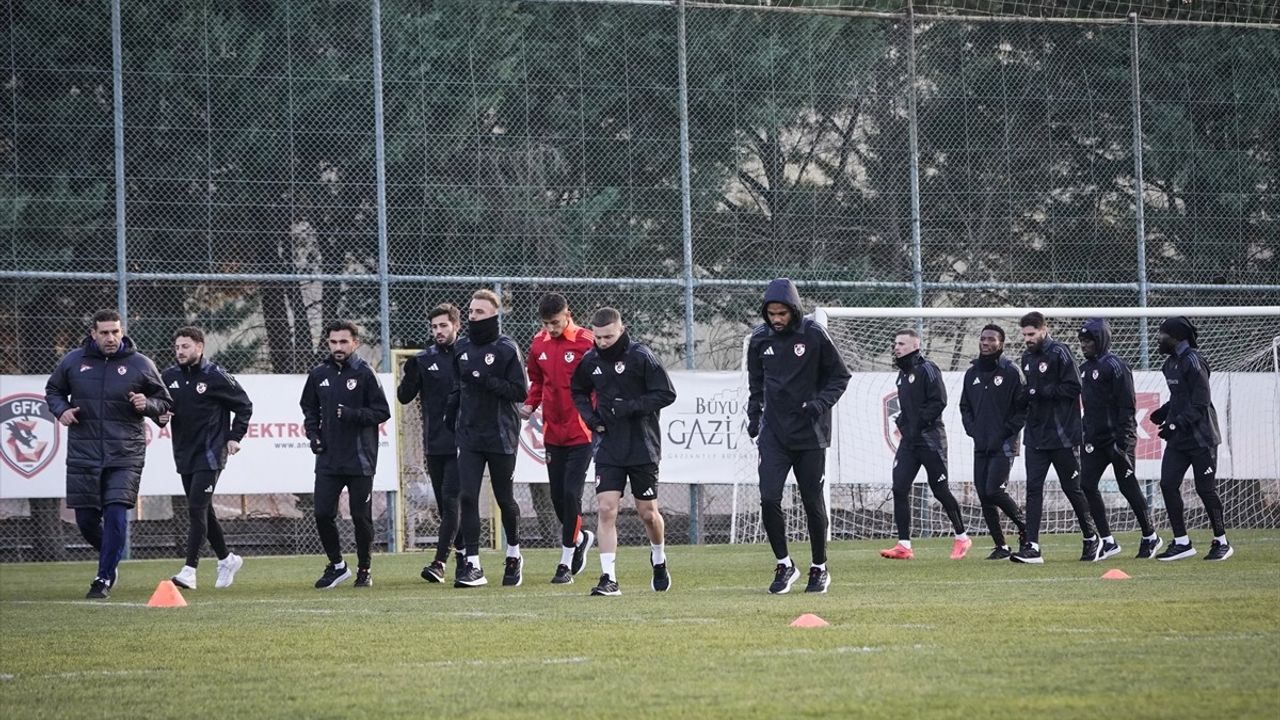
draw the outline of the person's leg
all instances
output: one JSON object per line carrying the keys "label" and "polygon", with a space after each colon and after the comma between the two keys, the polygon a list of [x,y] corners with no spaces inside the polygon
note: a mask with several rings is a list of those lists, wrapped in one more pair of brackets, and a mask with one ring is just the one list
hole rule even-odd
{"label": "person's leg", "polygon": [[73,509],[77,526],[83,538],[96,552],[101,553],[102,548],[103,532],[102,524],[103,520],[103,510],[98,507],[78,507]]}
{"label": "person's leg", "polygon": [[206,525],[207,529],[206,534],[209,544],[215,555],[220,561],[226,559],[231,554],[225,540],[224,534],[214,508],[213,497],[216,492],[216,484],[220,477],[221,470],[211,471],[212,476],[210,487],[215,489],[209,492],[209,503],[207,512]]}
{"label": "person's leg", "polygon": [[990,454],[987,459],[987,481],[985,490],[992,504],[1003,512],[1015,526],[1021,535],[1025,535],[1027,524],[1015,500],[1009,494],[1007,489],[1008,481],[1014,458],[1001,453]]}
{"label": "person's leg", "polygon": [[581,505],[587,470],[591,462],[592,448],[590,443],[566,448],[562,488],[560,495],[564,515],[562,519],[562,547],[575,546],[581,540],[582,524]]}
{"label": "person's leg", "polygon": [[[459,534],[457,464],[456,455],[437,455],[426,456],[426,463],[440,517],[437,543],[434,560],[443,565],[447,563],[451,541],[456,541]],[[462,547],[460,542],[457,546],[460,551]]]}
{"label": "person's leg", "polygon": [[108,503],[103,510],[103,533],[102,548],[99,554],[99,564],[97,577],[111,580],[113,586],[118,566],[122,559],[128,535],[128,518],[131,508],[119,503]]}
{"label": "person's leg", "polygon": [[[566,523],[566,510],[564,506],[564,489],[566,477],[566,462],[569,448],[563,446],[545,445],[545,451],[549,490],[554,511],[557,519],[561,526],[561,546],[571,546],[576,538],[576,531],[577,519],[576,515],[570,522]],[[567,532],[571,534],[566,543],[564,536]],[[566,525],[570,526],[566,531]]]}
{"label": "person's leg", "polygon": [[780,562],[788,561],[788,553],[785,517],[782,508],[782,502],[785,483],[788,474],[792,467],[791,455],[777,443],[768,431],[760,435],[758,445],[758,475],[762,520],[770,546],[776,559]]}
{"label": "person's leg", "polygon": [[515,454],[490,453],[486,455],[495,501],[501,513],[501,520],[509,552],[514,548],[517,554],[520,542],[519,531],[520,509],[514,497],[514,485],[513,480],[516,458]]}
{"label": "person's leg", "polygon": [[372,512],[372,498],[373,476],[349,476],[345,478],[347,487],[349,508],[352,519],[357,548],[357,556],[358,568],[368,570],[371,566],[371,551],[374,532]]}
{"label": "person's leg", "polygon": [[911,493],[915,478],[919,471],[921,464],[914,449],[905,445],[900,445],[896,453],[892,470],[892,485],[894,516],[899,544],[909,547],[911,538]]}
{"label": "person's leg", "polygon": [[984,520],[994,545],[998,548],[1006,545],[998,510],[987,490],[989,472],[991,468],[990,457],[987,453],[975,450],[973,470],[974,487],[980,503]]}
{"label": "person's leg", "polygon": [[607,466],[597,466],[598,482],[596,490],[597,520],[597,528],[602,574],[608,576],[609,580],[617,582],[616,569],[617,536],[616,523],[619,506],[626,480],[626,471],[622,468]]}
{"label": "person's leg", "polygon": [[1145,495],[1136,475],[1136,441],[1132,441],[1121,447],[1112,446],[1110,449],[1112,464],[1120,491],[1134,512],[1144,538],[1154,537],[1156,531],[1152,522],[1150,512]]}
{"label": "person's leg", "polygon": [[330,564],[337,565],[343,563],[339,534],[336,523],[338,511],[338,499],[343,486],[343,478],[339,476],[316,473],[314,498],[316,526],[322,546]]}
{"label": "person's leg", "polygon": [[658,592],[666,592],[671,586],[671,577],[667,567],[667,558],[665,552],[665,522],[660,512],[657,497],[658,467],[656,464],[628,468],[637,512],[644,526],[651,546],[650,553],[650,560],[653,570],[651,584],[651,589]]}
{"label": "person's leg", "polygon": [[189,522],[186,547],[186,566],[193,568],[198,567],[199,555],[208,532],[208,515],[212,505],[211,501],[216,474],[208,471],[182,474],[181,479],[187,499]]}
{"label": "person's leg", "polygon": [[1094,445],[1090,443],[1085,445],[1080,460],[1080,485],[1087,502],[1090,513],[1099,533],[1105,538],[1111,536],[1106,507],[1101,494],[1100,485],[1101,476],[1112,459],[1110,445]]}
{"label": "person's leg", "polygon": [[826,453],[824,449],[793,451],[794,472],[806,514],[811,550],[811,564],[817,566],[825,566],[827,559],[827,539],[829,524],[828,512],[824,494]]}
{"label": "person's leg", "polygon": [[457,461],[459,492],[460,521],[467,559],[474,564],[478,561],[480,534],[479,497],[484,469],[484,455],[468,450],[459,450]]}
{"label": "person's leg", "polygon": [[940,503],[953,527],[953,531],[957,536],[966,535],[966,530],[959,504],[950,490],[947,478],[947,468],[945,454],[945,450],[940,451],[930,448],[920,448],[917,452],[918,457],[924,467],[929,487],[936,500]]}
{"label": "person's leg", "polygon": [[1072,507],[1084,538],[1096,538],[1097,534],[1093,519],[1089,509],[1088,503],[1080,484],[1080,466],[1076,448],[1064,448],[1053,451],[1052,463],[1063,491]]}
{"label": "person's leg", "polygon": [[1186,539],[1185,510],[1181,492],[1181,487],[1186,471],[1192,464],[1191,457],[1171,445],[1166,444],[1165,451],[1162,459],[1160,487],[1175,542]]}
{"label": "person's leg", "polygon": [[1218,492],[1216,478],[1217,456],[1217,447],[1202,449],[1191,456],[1196,491],[1204,506],[1215,538],[1225,538],[1224,506]]}
{"label": "person's leg", "polygon": [[1038,544],[1042,520],[1044,485],[1051,462],[1051,451],[1027,448],[1025,458],[1027,480],[1026,495],[1026,536],[1029,543]]}

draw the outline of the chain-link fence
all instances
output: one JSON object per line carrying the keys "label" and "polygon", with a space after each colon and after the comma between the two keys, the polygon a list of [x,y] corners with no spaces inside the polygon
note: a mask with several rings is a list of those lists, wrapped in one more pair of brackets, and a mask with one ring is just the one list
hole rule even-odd
{"label": "chain-link fence", "polygon": [[[905,0],[714,2],[415,0],[281,0],[277,2],[3,0],[0,14],[0,311],[0,373],[44,375],[81,336],[93,310],[119,305],[138,344],[164,364],[173,326],[193,322],[209,329],[209,355],[234,372],[302,373],[318,358],[321,321],[346,316],[365,328],[370,359],[389,371],[390,350],[426,342],[426,309],[444,300],[461,305],[476,286],[497,288],[506,302],[506,331],[527,347],[540,294],[565,291],[579,316],[605,302],[623,308],[631,329],[674,367],[735,368],[767,278],[793,276],[812,305],[1192,305],[1280,303],[1280,20],[1273,2],[909,2]],[[305,496],[236,496],[218,509],[265,552],[314,551]],[[61,557],[60,515],[56,502],[0,501],[0,557]],[[169,550],[183,533],[181,499],[155,498],[142,507],[139,535]],[[670,488],[675,512],[709,502],[695,490]]]}

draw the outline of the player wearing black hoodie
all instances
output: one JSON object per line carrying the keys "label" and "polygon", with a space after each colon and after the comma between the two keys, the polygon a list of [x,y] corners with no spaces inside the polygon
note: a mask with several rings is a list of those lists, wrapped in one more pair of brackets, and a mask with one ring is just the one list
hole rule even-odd
{"label": "player wearing black hoodie", "polygon": [[519,586],[522,582],[523,562],[519,545],[519,506],[514,497],[513,479],[521,425],[518,409],[527,395],[527,380],[521,355],[515,343],[500,331],[500,299],[492,291],[481,289],[473,293],[469,308],[468,335],[456,342],[454,356],[455,372],[458,382],[450,396],[446,420],[454,426],[459,453],[458,470],[461,524],[467,555],[467,567],[455,580],[455,587],[475,587],[487,584],[479,559],[480,526],[479,497],[484,472],[487,465],[493,494],[500,511],[507,547],[503,579],[503,586]]}
{"label": "player wearing black hoodie", "polygon": [[1106,507],[1099,486],[1101,478],[1108,465],[1113,467],[1118,486],[1133,510],[1143,533],[1137,559],[1151,559],[1162,543],[1151,522],[1145,498],[1136,476],[1136,404],[1132,373],[1123,361],[1110,352],[1111,332],[1106,318],[1093,318],[1085,321],[1078,334],[1081,350],[1085,358],[1080,370],[1083,411],[1083,445],[1081,457],[1082,485],[1102,541],[1099,560],[1119,555],[1121,548],[1110,531]]}
{"label": "player wearing black hoodie", "polygon": [[1050,465],[1054,468],[1061,486],[1077,517],[1084,539],[1081,561],[1095,561],[1100,553],[1101,543],[1096,534],[1086,498],[1081,487],[1077,450],[1082,434],[1079,403],[1080,383],[1074,358],[1067,347],[1050,336],[1049,327],[1041,313],[1032,311],[1021,318],[1020,325],[1027,349],[1022,356],[1022,368],[1026,381],[1026,390],[1022,398],[1027,410],[1024,437],[1026,450],[1027,498],[1027,539],[1010,560],[1021,563],[1043,564],[1038,542],[1042,517],[1044,487]]}
{"label": "player wearing black hoodie", "polygon": [[1181,485],[1188,467],[1193,469],[1195,488],[1205,508],[1214,536],[1206,561],[1221,561],[1231,557],[1234,551],[1226,536],[1222,502],[1216,488],[1217,448],[1221,441],[1216,410],[1212,402],[1210,383],[1211,368],[1198,351],[1197,329],[1185,316],[1166,319],[1159,328],[1158,347],[1160,352],[1169,356],[1161,368],[1171,394],[1169,401],[1151,414],[1152,422],[1160,426],[1159,435],[1166,443],[1161,469],[1161,490],[1173,532],[1173,542],[1156,558],[1163,561],[1179,560],[1197,555],[1186,530]]}
{"label": "player wearing black hoodie", "polygon": [[781,505],[784,485],[789,471],[794,471],[807,516],[812,558],[806,592],[825,592],[831,582],[826,566],[827,510],[823,493],[826,448],[831,444],[831,409],[843,394],[851,376],[823,325],[803,316],[799,294],[790,279],[780,278],[771,282],[765,293],[761,311],[765,322],[752,332],[747,352],[749,389],[748,414],[748,434],[757,441],[759,456],[758,468],[763,521],[777,563],[770,593],[786,594],[800,575],[787,551],[785,519]]}

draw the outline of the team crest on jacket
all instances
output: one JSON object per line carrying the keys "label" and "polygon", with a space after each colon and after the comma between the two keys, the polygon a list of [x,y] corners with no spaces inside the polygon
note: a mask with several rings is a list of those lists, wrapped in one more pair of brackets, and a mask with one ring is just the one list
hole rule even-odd
{"label": "team crest on jacket", "polygon": [[1003,377],[997,374],[993,379],[994,385],[998,386],[1002,385],[1003,381]]}
{"label": "team crest on jacket", "polygon": [[798,357],[802,357],[806,352],[806,348],[805,344],[801,343],[797,343],[793,345],[793,350],[794,354]]}
{"label": "team crest on jacket", "polygon": [[204,394],[208,388],[207,383],[201,382],[196,385],[195,389],[198,394]]}
{"label": "team crest on jacket", "polygon": [[57,454],[60,442],[60,426],[50,410],[44,397],[33,393],[21,393],[0,398],[0,426],[3,430],[3,438],[0,442],[0,456],[9,467],[25,478],[32,478],[50,464]]}
{"label": "team crest on jacket", "polygon": [[127,374],[127,367],[122,365],[117,367],[117,371],[119,375],[123,376],[123,375]]}
{"label": "team crest on jacket", "polygon": [[1039,373],[1045,373],[1048,369],[1048,363],[1044,361],[1041,361],[1038,366]]}
{"label": "team crest on jacket", "polygon": [[1098,369],[1093,369],[1092,373],[1091,374],[1092,379],[1096,380],[1098,379],[1100,374]]}
{"label": "team crest on jacket", "polygon": [[624,361],[615,362],[614,369],[616,374],[621,374],[626,370],[626,365]]}
{"label": "team crest on jacket", "polygon": [[484,363],[487,365],[492,365],[495,360],[495,355],[492,353],[486,353],[484,357]]}
{"label": "team crest on jacket", "polygon": [[577,355],[572,351],[567,351],[564,355],[564,361],[567,363],[572,363]]}
{"label": "team crest on jacket", "polygon": [[916,377],[913,373],[908,376],[908,381],[909,383],[913,383],[916,381]]}
{"label": "team crest on jacket", "polygon": [[357,386],[358,383],[356,378],[351,378],[346,381],[346,388],[349,390],[354,390]]}
{"label": "team crest on jacket", "polygon": [[84,372],[92,369],[92,365],[86,363],[82,363],[79,368],[79,372],[83,373]]}
{"label": "team crest on jacket", "polygon": [[1091,455],[1094,451],[1094,446],[1091,444],[1086,444],[1084,447],[1085,452]]}

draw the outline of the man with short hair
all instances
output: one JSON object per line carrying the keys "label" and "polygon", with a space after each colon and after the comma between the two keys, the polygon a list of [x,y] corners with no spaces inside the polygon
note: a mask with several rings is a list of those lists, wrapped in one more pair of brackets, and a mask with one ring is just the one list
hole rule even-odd
{"label": "man with short hair", "polygon": [[773,580],[768,589],[771,594],[787,594],[800,575],[788,553],[786,525],[781,503],[788,472],[794,472],[807,519],[812,560],[805,592],[825,593],[830,585],[826,547],[829,522],[824,494],[826,451],[832,436],[832,409],[844,392],[851,376],[824,326],[804,316],[799,293],[788,278],[773,279],[765,291],[760,312],[764,322],[753,330],[747,348],[749,395],[747,407],[748,435],[757,442],[759,484],[763,522],[776,562]]}
{"label": "man with short hair", "polygon": [[528,419],[538,407],[542,408],[543,441],[552,503],[561,525],[561,558],[551,582],[555,584],[568,584],[584,568],[586,555],[594,540],[594,533],[582,528],[581,501],[588,466],[591,462],[592,434],[575,407],[571,391],[571,379],[582,358],[594,345],[594,337],[590,331],[575,324],[564,295],[552,292],[542,297],[537,308],[543,329],[533,337],[527,360],[529,391],[520,412],[522,418]]}
{"label": "man with short hair", "polygon": [[920,337],[915,330],[906,327],[894,333],[893,352],[899,372],[896,380],[899,408],[895,421],[901,434],[893,465],[892,478],[895,522],[899,540],[893,547],[879,551],[883,558],[911,560],[914,556],[910,536],[912,486],[923,465],[930,491],[942,506],[953,527],[955,538],[950,556],[953,561],[963,559],[972,545],[964,525],[959,505],[950,490],[947,481],[947,454],[946,435],[942,414],[947,402],[945,383],[937,366],[920,353]]}
{"label": "man with short hair", "polygon": [[185,325],[174,332],[175,364],[165,370],[161,377],[173,400],[172,410],[159,416],[159,424],[170,426],[175,464],[186,492],[190,522],[186,548],[186,563],[172,581],[181,588],[196,589],[199,554],[206,537],[218,558],[215,588],[229,587],[243,563],[242,558],[228,550],[212,501],[216,484],[229,456],[238,453],[254,408],[248,396],[232,375],[206,358],[203,330]]}
{"label": "man with short hair", "polygon": [[1081,349],[1086,361],[1081,365],[1083,444],[1081,459],[1082,486],[1102,542],[1099,561],[1120,554],[1121,548],[1111,532],[1100,486],[1101,477],[1108,465],[1113,467],[1118,487],[1134,512],[1142,531],[1137,559],[1150,559],[1163,545],[1151,521],[1145,497],[1136,475],[1136,447],[1137,443],[1136,400],[1132,374],[1128,366],[1110,351],[1111,333],[1109,324],[1104,317],[1085,320],[1078,334]]}
{"label": "man with short hair", "polygon": [[475,587],[487,584],[479,558],[480,527],[479,498],[484,472],[487,466],[495,500],[499,508],[507,545],[503,586],[518,586],[522,584],[523,559],[520,551],[519,523],[520,511],[514,496],[513,478],[521,424],[518,407],[526,398],[527,382],[518,347],[509,337],[501,333],[499,312],[502,307],[498,296],[490,290],[480,288],[471,295],[467,336],[457,340],[454,358],[457,384],[449,399],[448,416],[454,426],[457,446],[461,521],[468,564],[455,580],[455,587]]}
{"label": "man with short hair", "polygon": [[665,553],[665,524],[659,510],[657,489],[661,454],[660,409],[673,403],[677,395],[665,370],[647,346],[631,341],[617,309],[602,306],[591,318],[595,347],[583,357],[572,378],[572,397],[578,412],[599,440],[595,453],[599,551],[602,574],[591,596],[616,596],[621,594],[615,567],[617,546],[616,520],[622,495],[629,479],[636,508],[651,544],[652,590],[663,593],[672,586]]}
{"label": "man with short hair", "polygon": [[455,577],[460,576],[465,567],[465,553],[459,518],[459,488],[457,470],[457,446],[453,429],[446,422],[448,397],[457,385],[454,362],[454,350],[461,324],[460,311],[451,303],[443,303],[433,308],[428,315],[433,341],[431,345],[404,363],[402,377],[397,389],[397,400],[403,405],[420,400],[425,463],[440,516],[437,545],[434,560],[422,569],[421,577],[429,582],[440,583],[444,581],[451,540],[456,548]]}
{"label": "man with short hair", "polygon": [[1020,509],[1006,489],[1013,462],[1019,451],[1019,434],[1025,422],[1025,410],[1020,397],[1024,387],[1023,376],[1017,365],[1002,355],[1005,339],[1004,329],[997,324],[987,324],[979,335],[979,356],[965,372],[959,407],[964,428],[974,442],[974,484],[994,546],[987,560],[1008,560],[1013,553],[1006,541],[999,515],[1001,511],[1015,524],[1020,538],[1024,536],[1026,526]]}
{"label": "man with short hair", "polygon": [[1076,515],[1084,538],[1080,561],[1093,561],[1098,558],[1101,548],[1080,482],[1077,448],[1081,442],[1082,428],[1079,401],[1081,386],[1074,358],[1066,346],[1050,337],[1050,328],[1041,312],[1029,312],[1020,319],[1020,326],[1027,349],[1021,357],[1026,383],[1023,401],[1027,411],[1025,432],[1027,488],[1027,539],[1010,560],[1020,563],[1043,564],[1038,541],[1041,527],[1044,487],[1050,465],[1054,468],[1062,488]]}
{"label": "man with short hair", "polygon": [[359,330],[353,322],[338,319],[324,326],[329,357],[308,374],[301,397],[305,431],[315,457],[315,514],[317,529],[329,563],[315,585],[316,589],[331,589],[352,576],[342,556],[340,538],[336,523],[340,493],[346,488],[356,541],[358,566],[355,588],[371,587],[371,551],[373,535],[372,490],[380,441],[379,426],[390,418],[390,410],[376,371],[355,353],[360,344]]}
{"label": "man with short hair", "polygon": [[1168,356],[1161,369],[1170,391],[1169,400],[1151,415],[1152,422],[1159,426],[1159,437],[1165,440],[1165,451],[1162,459],[1160,487],[1174,536],[1172,542],[1156,559],[1163,561],[1176,561],[1197,555],[1186,529],[1181,486],[1188,468],[1192,468],[1196,491],[1204,506],[1214,537],[1206,561],[1224,561],[1235,553],[1226,536],[1223,503],[1218,493],[1216,480],[1217,450],[1221,440],[1216,410],[1212,402],[1209,364],[1198,351],[1197,329],[1185,316],[1165,319],[1158,330],[1158,350]]}
{"label": "man with short hair", "polygon": [[145,417],[155,420],[171,409],[172,401],[153,362],[139,351],[125,334],[120,314],[113,310],[101,310],[93,315],[88,336],[80,347],[66,353],[45,384],[48,409],[68,431],[66,483],[66,506],[74,510],[77,526],[85,539],[99,554],[98,570],[85,597],[92,599],[106,599],[115,584],[128,533],[128,512],[136,504],[145,457],[146,439]]}

